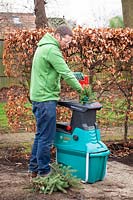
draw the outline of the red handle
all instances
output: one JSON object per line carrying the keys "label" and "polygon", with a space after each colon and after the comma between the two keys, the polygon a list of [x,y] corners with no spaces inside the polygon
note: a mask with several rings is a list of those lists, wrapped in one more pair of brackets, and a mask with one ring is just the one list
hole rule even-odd
{"label": "red handle", "polygon": [[79,80],[79,82],[81,85],[83,87],[87,85],[89,85],[89,80],[87,75],[84,75],[84,79],[83,80]]}

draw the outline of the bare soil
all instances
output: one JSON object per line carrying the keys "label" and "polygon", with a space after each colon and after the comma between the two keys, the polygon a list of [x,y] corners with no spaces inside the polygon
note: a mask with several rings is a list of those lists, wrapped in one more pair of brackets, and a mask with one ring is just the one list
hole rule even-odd
{"label": "bare soil", "polygon": [[58,200],[56,199],[65,200],[128,200],[133,199],[133,160],[132,147],[129,152],[123,157],[118,156],[116,157],[111,156],[107,164],[107,175],[103,181],[97,182],[93,184],[83,184],[83,189],[80,190],[70,189],[67,194],[65,194],[58,192],[51,195],[46,195],[32,192],[30,188],[30,182],[27,173],[29,154],[25,152],[25,144],[33,143],[34,134],[28,133],[16,133],[12,134],[0,134],[0,200]]}

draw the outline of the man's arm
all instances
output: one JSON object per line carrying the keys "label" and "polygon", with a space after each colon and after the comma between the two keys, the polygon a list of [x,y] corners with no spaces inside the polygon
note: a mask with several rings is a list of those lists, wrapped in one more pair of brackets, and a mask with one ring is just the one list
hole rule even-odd
{"label": "man's arm", "polygon": [[47,59],[54,68],[62,77],[71,87],[79,92],[83,91],[82,90],[82,88],[80,84],[76,78],[75,77],[73,73],[69,68],[64,59],[61,52],[56,48],[51,48],[48,54]]}

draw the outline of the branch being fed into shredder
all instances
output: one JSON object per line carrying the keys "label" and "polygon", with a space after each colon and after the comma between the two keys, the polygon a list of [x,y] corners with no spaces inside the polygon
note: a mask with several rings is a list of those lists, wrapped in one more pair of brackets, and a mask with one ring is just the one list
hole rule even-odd
{"label": "branch being fed into shredder", "polygon": [[87,103],[91,103],[95,101],[96,99],[96,93],[92,91],[92,88],[89,84],[89,80],[87,75],[83,75],[83,73],[79,72],[74,72],[74,74],[77,79],[83,88],[83,89],[80,95],[79,102],[83,104]]}
{"label": "branch being fed into shredder", "polygon": [[84,88],[80,95],[79,102],[83,104],[87,103],[91,103],[95,101],[96,99],[96,93],[92,91],[92,89],[90,85],[86,87],[84,87]]}

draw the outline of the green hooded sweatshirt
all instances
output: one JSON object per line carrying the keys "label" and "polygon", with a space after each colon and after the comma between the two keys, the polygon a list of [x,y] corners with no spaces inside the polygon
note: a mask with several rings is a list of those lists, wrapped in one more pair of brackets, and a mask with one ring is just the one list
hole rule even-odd
{"label": "green hooded sweatshirt", "polygon": [[32,66],[31,78],[30,91],[30,100],[40,102],[44,101],[55,100],[59,100],[60,90],[60,81],[61,77],[74,89],[79,92],[83,89],[82,88],[78,81],[73,74],[73,73],[69,68],[64,60],[64,59],[61,52],[59,43],[53,36],[48,33],[46,33],[44,37],[39,41],[38,46],[34,55]]}

